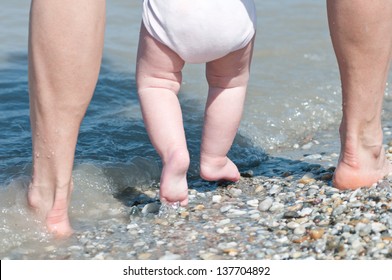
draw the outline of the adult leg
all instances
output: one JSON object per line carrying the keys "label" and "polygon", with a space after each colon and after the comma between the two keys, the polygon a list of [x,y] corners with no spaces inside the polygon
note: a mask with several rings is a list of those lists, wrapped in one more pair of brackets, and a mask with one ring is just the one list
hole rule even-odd
{"label": "adult leg", "polygon": [[333,182],[338,189],[354,189],[365,186],[370,186],[391,172],[391,166],[385,155],[382,145],[383,137],[381,122],[382,103],[390,64],[392,49],[392,0],[377,0],[373,1],[363,0],[327,0],[329,25],[332,41],[339,66],[342,84],[343,102],[343,115],[340,127],[341,151]]}
{"label": "adult leg", "polygon": [[58,236],[66,236],[72,233],[68,215],[68,210],[72,188],[72,174],[74,155],[79,127],[93,93],[99,73],[103,45],[105,18],[105,0],[70,0],[66,1],[58,0],[33,0],[31,5],[29,39],[29,82],[31,121],[33,144],[33,164],[32,179],[29,187],[28,198],[29,205],[43,218],[49,231]]}
{"label": "adult leg", "polygon": [[246,94],[253,48],[253,39],[246,47],[237,51],[231,53],[222,58],[207,63],[206,68],[206,74],[209,86],[209,91],[205,111],[200,160],[200,176],[206,180],[213,181],[221,180],[238,181],[240,177],[238,169],[234,163],[226,156],[231,147],[240,124]]}
{"label": "adult leg", "polygon": [[144,122],[151,141],[161,158],[163,165],[160,182],[160,198],[162,202],[171,203],[179,202],[183,206],[187,205],[188,201],[188,188],[186,175],[189,167],[189,153],[187,148],[180,104],[177,95],[179,91],[181,82],[181,71],[184,65],[184,61],[175,53],[167,47],[156,40],[150,35],[142,23],[138,51],[136,76],[138,91]]}

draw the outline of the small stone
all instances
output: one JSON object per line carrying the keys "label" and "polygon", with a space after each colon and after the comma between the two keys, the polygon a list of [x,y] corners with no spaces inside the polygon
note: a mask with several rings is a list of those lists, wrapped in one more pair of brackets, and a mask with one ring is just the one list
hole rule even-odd
{"label": "small stone", "polygon": [[145,245],[146,243],[144,241],[140,241],[132,244],[134,245],[132,246],[137,247],[141,247]]}
{"label": "small stone", "polygon": [[302,252],[295,252],[292,254],[292,258],[295,259],[297,259],[301,257],[302,256]]}
{"label": "small stone", "polygon": [[303,237],[293,239],[292,242],[295,243],[302,243],[308,240],[309,240],[309,236],[301,236]]}
{"label": "small stone", "polygon": [[298,218],[299,216],[297,212],[293,211],[287,211],[289,212],[285,212],[283,216],[283,218],[287,219]]}
{"label": "small stone", "polygon": [[260,219],[258,223],[263,225],[269,228],[276,228],[281,225],[276,221],[271,219],[269,219],[265,221],[264,219]]}
{"label": "small stone", "polygon": [[48,246],[43,249],[47,252],[55,251],[56,249],[56,247],[54,246]]}
{"label": "small stone", "polygon": [[129,213],[130,217],[131,220],[133,216],[134,217],[135,217],[140,215],[140,211],[138,207],[136,206],[132,206],[130,209]]}
{"label": "small stone", "polygon": [[305,144],[301,147],[301,149],[306,150],[310,149],[313,145],[312,141],[311,143],[310,141],[309,143]]}
{"label": "small stone", "polygon": [[373,232],[377,233],[387,230],[387,227],[383,224],[378,222],[374,222],[371,224],[371,228]]}
{"label": "small stone", "polygon": [[220,195],[214,195],[212,198],[212,202],[215,203],[220,203],[222,199],[222,196]]}
{"label": "small stone", "polygon": [[345,209],[346,211],[346,206],[344,205],[340,205],[334,209],[332,213],[333,216],[339,216],[344,213]]}
{"label": "small stone", "polygon": [[95,257],[94,255],[93,260],[104,260],[105,258],[104,254],[105,253],[102,252],[98,253]]}
{"label": "small stone", "polygon": [[190,213],[186,211],[180,213],[181,218],[185,219],[189,217]]}
{"label": "small stone", "polygon": [[291,211],[298,211],[302,209],[303,205],[302,203],[299,203],[295,204],[286,208],[288,209],[286,210]]}
{"label": "small stone", "polygon": [[235,256],[238,255],[239,251],[237,249],[233,248],[227,248],[229,249],[224,249],[223,252],[231,256]]}
{"label": "small stone", "polygon": [[147,204],[143,207],[142,211],[141,211],[143,215],[146,215],[150,213],[152,214],[156,214],[159,213],[160,207],[157,203],[149,203]]}
{"label": "small stone", "polygon": [[388,241],[392,242],[392,236],[383,236],[380,238],[384,241]]}
{"label": "small stone", "polygon": [[167,220],[168,219],[157,219],[156,218],[155,223],[159,225],[167,226],[169,223]]}
{"label": "small stone", "polygon": [[303,217],[308,216],[313,212],[313,209],[311,208],[306,208],[302,209],[299,213],[298,212],[299,216]]}
{"label": "small stone", "polygon": [[260,218],[260,214],[259,213],[255,213],[251,215],[250,218],[254,220],[259,220]]}
{"label": "small stone", "polygon": [[233,216],[242,216],[246,214],[247,214],[247,212],[243,210],[234,209],[230,209],[229,212],[230,215]]}
{"label": "small stone", "polygon": [[248,170],[246,171],[241,173],[241,176],[245,178],[250,178],[254,176],[254,174],[253,170]]}
{"label": "small stone", "polygon": [[230,192],[230,193],[233,197],[237,197],[241,196],[242,192],[242,190],[235,188],[231,188],[229,192]]}
{"label": "small stone", "polygon": [[193,208],[195,209],[193,210],[200,211],[205,209],[205,206],[201,204],[197,205]]}
{"label": "small stone", "polygon": [[231,242],[227,243],[222,242],[224,243],[219,243],[217,247],[219,249],[223,251],[224,250],[233,249],[231,248],[235,248],[239,245],[235,242]]}
{"label": "small stone", "polygon": [[365,236],[369,235],[372,229],[372,225],[368,224],[365,224],[361,222],[359,223],[355,226],[355,228],[356,232],[361,236]]}
{"label": "small stone", "polygon": [[321,159],[322,157],[322,155],[320,154],[310,154],[312,155],[308,155],[304,157],[306,160],[314,160]]}
{"label": "small stone", "polygon": [[275,200],[271,197],[268,197],[262,201],[259,205],[259,210],[262,211],[268,211],[272,205],[274,201]]}
{"label": "small stone", "polygon": [[363,248],[362,244],[358,238],[354,240],[351,245],[351,248],[357,251],[361,251]]}
{"label": "small stone", "polygon": [[254,207],[258,207],[259,203],[259,200],[257,199],[252,199],[254,200],[249,200],[247,201],[247,205]]}
{"label": "small stone", "polygon": [[321,175],[320,178],[322,181],[327,181],[332,180],[333,176],[333,173],[325,173]]}
{"label": "small stone", "polygon": [[203,260],[220,260],[223,258],[212,253],[203,253],[198,256]]}
{"label": "small stone", "polygon": [[67,249],[70,251],[79,251],[83,250],[83,247],[75,245],[73,246],[71,246]]}
{"label": "small stone", "polygon": [[181,255],[170,253],[172,252],[166,252],[166,254],[160,258],[158,259],[161,260],[180,260],[182,259]]}
{"label": "small stone", "polygon": [[230,219],[224,219],[220,221],[219,221],[216,226],[219,227],[229,224],[231,221]]}
{"label": "small stone", "polygon": [[297,182],[304,184],[308,184],[313,183],[315,182],[314,175],[311,173],[307,173]]}
{"label": "small stone", "polygon": [[324,234],[324,230],[322,229],[314,229],[312,230],[311,230],[309,234],[312,239],[316,240],[321,238]]}
{"label": "small stone", "polygon": [[306,232],[306,228],[305,227],[301,225],[294,229],[294,234],[297,235],[302,235]]}
{"label": "small stone", "polygon": [[220,210],[221,213],[224,213],[228,211],[232,208],[232,205],[225,205],[221,207]]}
{"label": "small stone", "polygon": [[264,187],[260,185],[258,185],[255,189],[255,193],[259,193],[263,191],[264,189]]}
{"label": "small stone", "polygon": [[273,185],[269,191],[268,190],[269,195],[274,195],[280,192],[281,188],[281,186],[274,184],[276,185]]}
{"label": "small stone", "polygon": [[287,227],[291,229],[294,229],[298,227],[299,225],[297,222],[291,221],[288,223],[287,222]]}
{"label": "small stone", "polygon": [[150,259],[151,255],[150,253],[142,253],[137,256],[138,260],[146,260]]}
{"label": "small stone", "polygon": [[270,208],[269,209],[270,212],[277,212],[283,209],[284,209],[284,205],[278,202],[274,202]]}

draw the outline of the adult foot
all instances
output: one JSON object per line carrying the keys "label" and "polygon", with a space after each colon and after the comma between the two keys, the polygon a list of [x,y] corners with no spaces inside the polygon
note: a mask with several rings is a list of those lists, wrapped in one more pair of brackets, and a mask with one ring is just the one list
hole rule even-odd
{"label": "adult foot", "polygon": [[392,168],[391,164],[385,155],[385,152],[382,146],[374,146],[372,147],[342,150],[333,179],[333,185],[337,188],[343,190],[354,190],[363,187],[370,187],[388,174],[392,172]]}
{"label": "adult foot", "polygon": [[73,184],[71,183],[54,189],[41,186],[36,186],[32,183],[30,183],[28,191],[28,204],[32,210],[36,213],[39,218],[43,220],[49,233],[53,234],[57,238],[65,238],[70,236],[73,232],[69,219],[68,212],[70,201],[71,193],[73,189]]}

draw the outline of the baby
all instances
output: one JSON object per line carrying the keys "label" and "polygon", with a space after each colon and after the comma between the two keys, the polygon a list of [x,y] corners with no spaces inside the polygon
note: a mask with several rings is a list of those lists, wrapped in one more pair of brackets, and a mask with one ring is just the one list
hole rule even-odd
{"label": "baby", "polygon": [[146,128],[151,141],[161,158],[163,165],[160,181],[160,198],[163,203],[179,203],[184,207],[188,202],[188,188],[186,176],[190,161],[183,125],[181,107],[177,96],[182,80],[181,72],[185,62],[192,63],[206,63],[206,76],[209,88],[205,111],[200,158],[200,176],[204,179],[210,181],[226,180],[235,182],[240,179],[238,168],[227,156],[241,121],[249,76],[256,26],[256,13],[253,0],[144,0],[143,14],[137,59],[136,76],[140,104]]}

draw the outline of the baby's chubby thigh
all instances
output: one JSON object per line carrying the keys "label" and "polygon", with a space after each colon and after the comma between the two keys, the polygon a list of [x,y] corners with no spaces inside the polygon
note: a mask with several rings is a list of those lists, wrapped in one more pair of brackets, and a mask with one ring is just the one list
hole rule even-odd
{"label": "baby's chubby thigh", "polygon": [[151,36],[142,24],[140,36],[137,60],[136,75],[136,80],[139,93],[140,91],[147,88],[166,89],[176,93],[179,91],[181,80],[181,71],[184,65],[184,61],[174,51]]}

